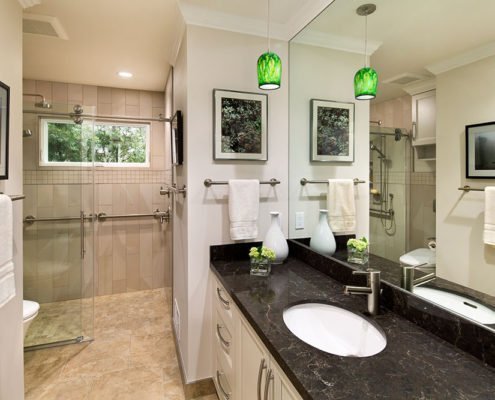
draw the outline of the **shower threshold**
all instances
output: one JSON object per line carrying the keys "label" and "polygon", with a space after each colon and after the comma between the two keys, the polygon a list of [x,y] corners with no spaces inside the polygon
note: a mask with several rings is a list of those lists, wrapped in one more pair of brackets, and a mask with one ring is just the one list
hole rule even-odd
{"label": "shower threshold", "polygon": [[77,338],[71,339],[58,341],[44,344],[33,345],[24,347],[24,351],[26,352],[44,349],[73,344],[77,344],[87,342],[92,342],[94,339],[90,337],[78,336]]}

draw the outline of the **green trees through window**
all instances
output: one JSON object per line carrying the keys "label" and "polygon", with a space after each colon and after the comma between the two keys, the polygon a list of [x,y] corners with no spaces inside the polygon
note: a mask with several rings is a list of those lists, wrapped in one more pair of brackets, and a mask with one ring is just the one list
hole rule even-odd
{"label": "green trees through window", "polygon": [[143,164],[147,163],[149,129],[148,125],[106,123],[98,122],[94,123],[94,133],[92,123],[75,124],[71,121],[62,121],[48,120],[42,122],[42,134],[47,136],[47,147],[44,151],[43,161],[50,163],[76,163],[93,161],[106,164]]}

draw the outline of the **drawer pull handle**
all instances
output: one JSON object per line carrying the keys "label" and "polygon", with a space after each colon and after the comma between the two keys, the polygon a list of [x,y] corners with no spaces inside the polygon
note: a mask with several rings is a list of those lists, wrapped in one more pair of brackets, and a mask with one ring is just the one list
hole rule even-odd
{"label": "drawer pull handle", "polygon": [[218,288],[217,289],[217,293],[218,297],[221,302],[225,307],[225,308],[230,309],[230,302],[222,297],[221,293],[222,289]]}
{"label": "drawer pull handle", "polygon": [[217,373],[216,371],[218,385],[222,393],[227,400],[231,399],[230,398],[231,393],[230,392],[226,392],[223,387],[221,383],[220,376],[223,375],[225,375],[217,370]]}
{"label": "drawer pull handle", "polygon": [[224,346],[228,347],[230,346],[230,342],[223,337],[221,333],[221,328],[223,328],[223,326],[219,324],[217,324],[217,333],[220,340]]}
{"label": "drawer pull handle", "polygon": [[265,383],[264,396],[264,400],[268,400],[269,388],[271,381],[274,379],[272,370],[270,368],[267,373],[267,375]]}
{"label": "drawer pull handle", "polygon": [[261,384],[263,373],[263,372],[267,367],[265,364],[265,360],[263,357],[260,362],[258,375],[257,390],[257,400],[262,400],[261,397]]}

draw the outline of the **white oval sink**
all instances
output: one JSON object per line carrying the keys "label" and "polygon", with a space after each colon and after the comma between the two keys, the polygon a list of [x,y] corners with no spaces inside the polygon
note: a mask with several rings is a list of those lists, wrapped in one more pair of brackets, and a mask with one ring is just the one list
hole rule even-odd
{"label": "white oval sink", "polygon": [[433,288],[419,286],[413,288],[413,293],[421,297],[434,303],[475,321],[482,324],[495,324],[495,312],[489,308],[475,301],[457,294]]}
{"label": "white oval sink", "polygon": [[306,303],[293,306],[285,310],[283,314],[284,321],[289,330],[297,337],[311,346],[331,354],[349,357],[367,357],[380,353],[387,345],[385,334],[366,319],[354,313],[335,306],[319,303]]}

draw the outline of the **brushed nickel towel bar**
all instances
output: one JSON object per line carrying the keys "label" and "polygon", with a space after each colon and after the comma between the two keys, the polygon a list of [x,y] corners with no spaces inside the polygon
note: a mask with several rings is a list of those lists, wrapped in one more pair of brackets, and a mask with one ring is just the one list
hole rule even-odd
{"label": "brushed nickel towel bar", "polygon": [[[213,185],[227,185],[228,183],[228,181],[213,181],[213,180],[208,178],[204,180],[204,186],[206,187],[210,187]],[[273,186],[277,185],[281,183],[280,181],[274,178],[273,178],[268,181],[261,181],[258,183],[263,184],[268,184],[272,186]]]}
{"label": "brushed nickel towel bar", "polygon": [[468,185],[464,185],[466,186],[460,187],[457,189],[463,191],[465,192],[476,191],[485,191],[485,189],[483,188],[472,188]]}
{"label": "brushed nickel towel bar", "polygon": [[[7,195],[10,197],[11,201],[16,201],[25,199],[26,196],[22,194],[20,195]],[[0,194],[5,194],[2,192],[0,192]]]}
{"label": "brushed nickel towel bar", "polygon": [[[328,182],[328,180],[308,180],[307,178],[303,178],[300,180],[300,184],[303,186],[305,186],[307,184],[327,184]],[[359,178],[354,178],[353,181],[354,185],[360,184],[362,183],[366,183],[366,181],[362,180],[357,179]]]}
{"label": "brushed nickel towel bar", "polygon": [[153,213],[145,214],[122,214],[108,215],[103,212],[97,214],[97,219],[102,222],[108,219],[120,219],[135,218],[139,218],[152,217],[156,219],[159,219],[161,223],[169,221],[170,216],[169,211],[161,211],[157,208]]}
{"label": "brushed nickel towel bar", "polygon": [[[32,215],[29,215],[24,218],[23,222],[28,224],[32,224],[36,222],[57,222],[76,221],[80,221],[81,217],[80,216],[70,217],[56,217],[38,218]],[[93,216],[89,215],[84,217],[84,220],[92,220]]]}

